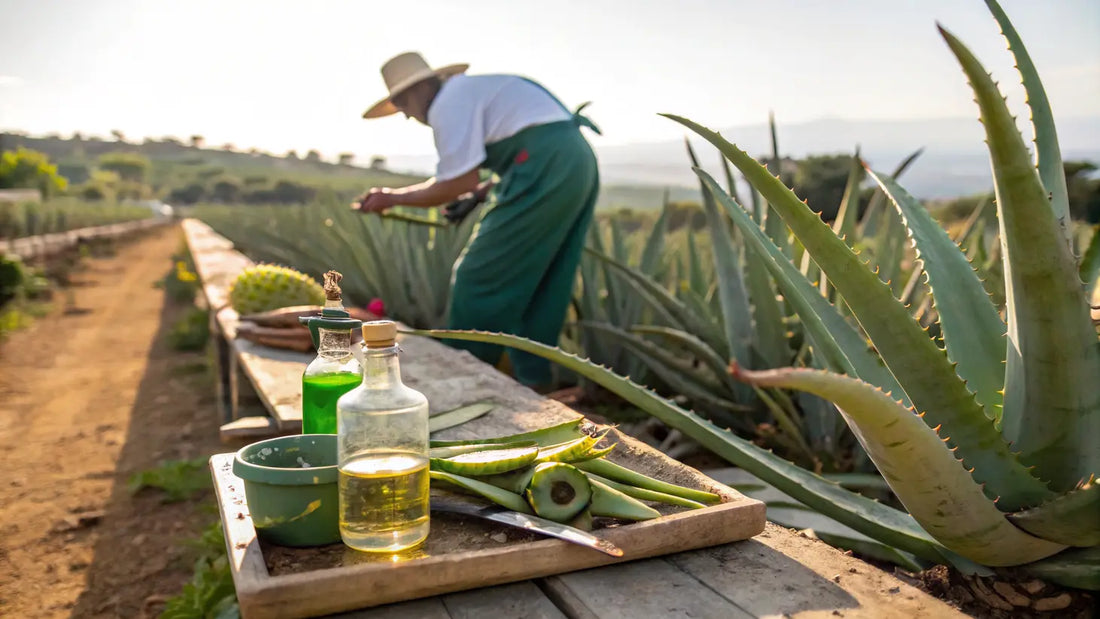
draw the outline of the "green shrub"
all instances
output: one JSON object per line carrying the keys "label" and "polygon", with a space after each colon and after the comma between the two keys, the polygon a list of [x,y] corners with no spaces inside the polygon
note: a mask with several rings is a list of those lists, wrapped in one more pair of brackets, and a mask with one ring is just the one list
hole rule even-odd
{"label": "green shrub", "polygon": [[198,351],[203,350],[209,337],[209,319],[206,311],[197,308],[193,308],[173,325],[168,335],[170,344],[173,349],[179,351]]}

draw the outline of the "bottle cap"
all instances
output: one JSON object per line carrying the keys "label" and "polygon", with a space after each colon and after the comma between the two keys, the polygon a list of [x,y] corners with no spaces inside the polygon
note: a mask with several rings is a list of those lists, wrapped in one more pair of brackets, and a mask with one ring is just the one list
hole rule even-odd
{"label": "bottle cap", "polygon": [[366,348],[387,348],[395,345],[397,332],[396,323],[390,320],[368,321],[362,324],[363,343]]}

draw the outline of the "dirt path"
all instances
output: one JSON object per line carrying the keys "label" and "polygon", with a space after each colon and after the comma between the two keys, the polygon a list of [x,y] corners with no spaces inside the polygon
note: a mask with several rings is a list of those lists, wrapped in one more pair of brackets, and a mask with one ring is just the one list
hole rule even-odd
{"label": "dirt path", "polygon": [[0,345],[0,465],[5,473],[0,490],[0,617],[149,617],[159,609],[158,599],[179,592],[192,573],[193,552],[184,543],[216,518],[201,499],[165,505],[156,491],[132,495],[126,486],[130,476],[167,460],[199,457],[226,450],[217,443],[217,415],[212,394],[211,369],[204,353],[178,353],[169,348],[164,335],[187,308],[170,303],[153,284],[169,270],[171,254],[181,247],[181,232],[172,226],[118,246],[115,256],[90,258],[74,277],[75,312],[62,313],[63,293],[53,313]]}

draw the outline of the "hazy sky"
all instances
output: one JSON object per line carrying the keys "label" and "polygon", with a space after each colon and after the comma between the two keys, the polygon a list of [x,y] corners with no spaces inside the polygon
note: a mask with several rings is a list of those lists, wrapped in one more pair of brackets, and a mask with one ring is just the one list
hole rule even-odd
{"label": "hazy sky", "polygon": [[[372,154],[433,153],[430,130],[402,117],[373,121],[360,120],[361,111],[385,92],[377,68],[393,54],[416,48],[434,65],[468,61],[471,73],[516,72],[540,80],[571,106],[591,99],[590,115],[604,130],[603,145],[681,137],[683,130],[655,113],[675,112],[714,127],[762,122],[772,108],[782,124],[828,117],[863,119],[976,116],[976,111],[961,71],[934,27],[937,19],[962,39],[1005,86],[1011,103],[1024,113],[1011,57],[981,0],[692,0],[432,1],[206,0],[0,0],[0,127],[37,133],[78,131],[106,136],[115,128],[132,137],[205,135],[208,144],[256,147],[278,153],[317,148],[327,156],[347,150],[363,161]],[[1057,117],[1100,114],[1100,0],[1001,0],[1038,65]]]}

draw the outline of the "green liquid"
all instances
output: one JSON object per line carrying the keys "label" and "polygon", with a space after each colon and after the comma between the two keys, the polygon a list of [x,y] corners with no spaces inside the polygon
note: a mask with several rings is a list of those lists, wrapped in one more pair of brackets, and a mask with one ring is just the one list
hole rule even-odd
{"label": "green liquid", "polygon": [[333,373],[303,377],[302,422],[302,434],[337,434],[337,420],[336,405],[340,396],[361,384],[362,378],[359,374],[345,373]]}

